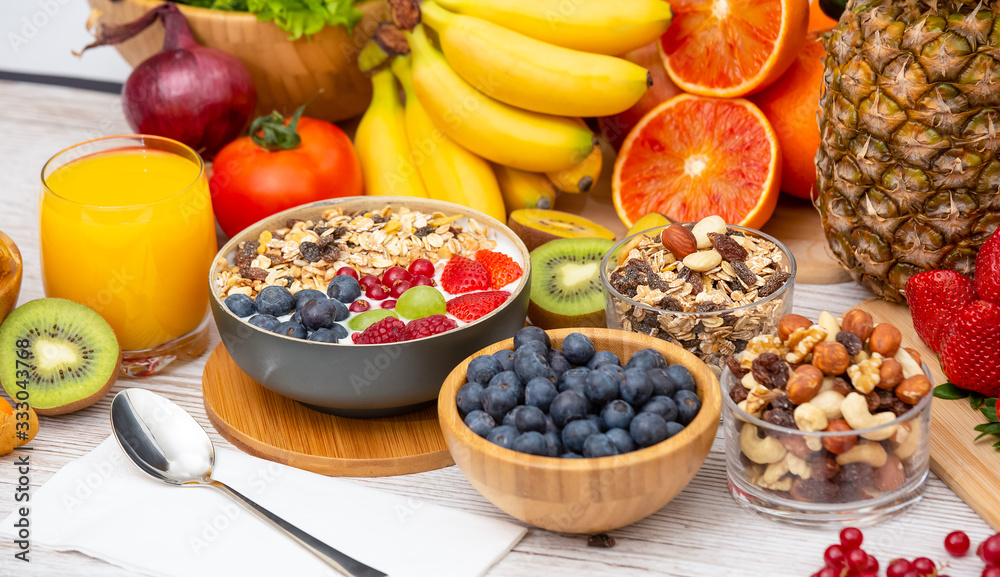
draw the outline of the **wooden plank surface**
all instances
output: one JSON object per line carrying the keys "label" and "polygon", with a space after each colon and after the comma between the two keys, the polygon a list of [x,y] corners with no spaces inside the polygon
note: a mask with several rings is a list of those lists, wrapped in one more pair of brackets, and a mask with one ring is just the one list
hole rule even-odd
{"label": "wooden plank surface", "polygon": [[[649,575],[733,577],[755,576],[802,577],[820,569],[823,550],[836,539],[836,530],[811,531],[772,522],[739,509],[728,494],[722,436],[717,437],[702,469],[684,491],[660,511],[639,523],[611,532],[618,544],[612,549],[587,548],[586,539],[534,529],[488,573],[488,577],[508,577],[543,574],[547,577],[645,577]],[[63,88],[0,81],[0,174],[0,229],[15,238],[25,259],[25,274],[20,303],[43,296],[38,251],[37,208],[40,169],[46,160],[63,148],[91,137],[129,132],[117,96]],[[947,531],[964,528],[976,544],[993,531],[934,474],[927,481],[924,500],[904,515],[866,530],[866,549],[883,563],[897,556],[947,559],[941,544]],[[63,466],[90,451],[110,435],[109,396],[94,406],[73,414],[41,419],[40,433],[32,443],[30,487],[35,490]],[[496,518],[510,519],[479,495],[455,466],[434,471],[395,477],[347,480],[414,499],[415,504],[430,502]],[[90,577],[131,577],[133,573],[78,553],[32,547],[31,564],[13,560],[15,546],[6,539],[0,541],[0,575],[24,577],[83,575]],[[120,381],[112,392],[138,385],[167,396],[191,413],[208,431],[215,444],[233,448],[213,427],[205,413],[201,391],[201,375],[207,354],[192,362],[176,363],[154,378]],[[840,314],[871,295],[852,283],[825,286],[797,284],[793,311],[815,319],[822,309]],[[15,507],[16,476],[13,455],[0,457],[0,517],[9,514]],[[978,575],[982,564],[972,556],[951,561],[950,575]],[[220,341],[212,326],[210,350]]]}

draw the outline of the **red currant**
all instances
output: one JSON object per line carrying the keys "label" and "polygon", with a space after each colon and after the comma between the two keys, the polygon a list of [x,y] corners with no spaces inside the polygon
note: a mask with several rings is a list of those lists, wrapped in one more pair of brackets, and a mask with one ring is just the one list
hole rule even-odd
{"label": "red currant", "polygon": [[359,280],[359,284],[366,289],[367,289],[373,286],[377,286],[381,285],[381,282],[377,276],[373,275],[366,275]]}
{"label": "red currant", "polygon": [[840,542],[844,550],[858,549],[861,545],[863,541],[863,534],[859,529],[852,527],[847,527],[840,532]]}
{"label": "red currant", "polygon": [[897,559],[890,562],[887,568],[887,577],[904,577],[909,572],[911,572],[913,568],[911,562],[905,559]]}
{"label": "red currant", "polygon": [[415,276],[420,275],[427,277],[433,277],[435,273],[435,268],[431,261],[424,259],[417,259],[410,264],[407,270],[410,274]]}
{"label": "red currant", "polygon": [[946,536],[944,543],[945,548],[951,556],[960,557],[966,555],[970,547],[970,540],[966,533],[959,531],[954,531]]}
{"label": "red currant", "polygon": [[936,570],[936,566],[934,562],[928,558],[924,557],[915,558],[912,564],[913,569],[920,577],[929,577],[933,576]]}
{"label": "red currant", "polygon": [[854,572],[858,572],[864,569],[864,568],[867,563],[867,555],[862,549],[850,549],[845,556],[847,566]]}
{"label": "red currant", "polygon": [[359,280],[359,276],[356,270],[348,266],[344,266],[346,267],[342,267],[336,271],[336,276],[345,275],[351,276],[357,280]]}
{"label": "red currant", "polygon": [[412,282],[413,286],[434,286],[434,280],[426,276],[420,275],[414,275]]}
{"label": "red currant", "polygon": [[879,563],[877,559],[872,555],[868,555],[866,563],[864,567],[864,571],[867,572],[878,573],[879,567]]}
{"label": "red currant", "polygon": [[382,300],[388,297],[389,295],[388,291],[381,285],[374,285],[367,288],[366,293],[368,297],[374,300]]}
{"label": "red currant", "polygon": [[991,536],[982,543],[979,555],[984,562],[988,565],[996,565],[1000,566],[1000,532],[998,534]]}
{"label": "red currant", "polygon": [[831,545],[824,551],[824,562],[827,567],[837,568],[841,568],[845,566],[846,560],[844,553],[840,545]]}
{"label": "red currant", "polygon": [[396,305],[397,301],[395,300],[387,300],[383,302],[382,302],[380,306],[384,309],[394,309]]}
{"label": "red currant", "polygon": [[411,274],[401,267],[397,266],[393,266],[385,271],[382,276],[382,283],[387,286],[392,286],[397,282],[405,280],[410,282],[411,278]]}
{"label": "red currant", "polygon": [[360,313],[369,310],[371,306],[369,302],[363,299],[356,299],[349,307],[349,311]]}
{"label": "red currant", "polygon": [[816,574],[819,577],[840,577],[839,573],[836,569],[829,567],[825,567]]}
{"label": "red currant", "polygon": [[981,577],[1000,577],[1000,567],[991,565],[984,568],[983,573],[982,571]]}
{"label": "red currant", "polygon": [[390,296],[397,299],[402,296],[402,294],[412,287],[412,283],[409,281],[403,280],[398,282],[393,285],[389,292]]}

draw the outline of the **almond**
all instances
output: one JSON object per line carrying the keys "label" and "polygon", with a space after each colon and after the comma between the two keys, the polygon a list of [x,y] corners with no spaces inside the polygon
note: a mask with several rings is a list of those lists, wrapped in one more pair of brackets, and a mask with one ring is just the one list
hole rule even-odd
{"label": "almond", "polygon": [[691,231],[696,240],[696,245],[698,249],[705,249],[712,246],[711,241],[706,233],[713,232],[724,235],[727,231],[726,221],[721,216],[715,215],[704,218],[693,226]]}
{"label": "almond", "polygon": [[672,224],[662,231],[660,237],[662,245],[673,254],[676,259],[682,260],[689,255],[697,251],[697,242],[693,233],[681,224]]}
{"label": "almond", "polygon": [[885,492],[895,490],[902,486],[905,479],[905,473],[903,465],[898,457],[890,454],[884,466],[875,469],[875,484],[878,489]]}
{"label": "almond", "polygon": [[682,260],[685,267],[697,272],[707,272],[718,266],[723,260],[721,254],[715,250],[711,249],[697,252],[689,255]]}

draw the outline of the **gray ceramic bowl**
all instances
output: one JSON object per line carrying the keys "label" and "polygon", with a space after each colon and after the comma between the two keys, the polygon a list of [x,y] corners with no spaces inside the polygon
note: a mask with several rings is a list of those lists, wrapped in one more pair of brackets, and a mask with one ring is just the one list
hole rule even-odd
{"label": "gray ceramic bowl", "polygon": [[[531,270],[527,249],[518,237],[502,223],[476,210],[443,201],[402,197],[364,197],[334,199],[300,206],[277,214],[258,222],[237,234],[218,252],[209,276],[212,311],[223,342],[236,364],[254,380],[270,390],[324,412],[351,417],[380,417],[412,411],[436,399],[443,382],[453,368],[474,352],[500,340],[511,337],[524,325],[528,303]],[[251,325],[231,312],[217,296],[213,285],[223,258],[230,262],[239,242],[257,239],[262,230],[280,228],[288,218],[317,219],[330,207],[340,207],[348,212],[379,209],[386,206],[469,216],[491,228],[491,233],[508,238],[520,250],[524,273],[509,299],[499,308],[475,322],[435,336],[396,344],[374,345],[337,344],[311,342],[272,333]]]}

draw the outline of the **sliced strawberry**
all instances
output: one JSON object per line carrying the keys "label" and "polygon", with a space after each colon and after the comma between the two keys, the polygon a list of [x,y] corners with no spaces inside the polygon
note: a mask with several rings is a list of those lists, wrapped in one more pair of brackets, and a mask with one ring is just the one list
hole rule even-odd
{"label": "sliced strawberry", "polygon": [[507,291],[487,291],[459,296],[447,301],[446,308],[448,313],[465,322],[472,322],[490,313],[504,303],[511,294]]}
{"label": "sliced strawberry", "polygon": [[483,249],[476,252],[475,256],[475,260],[483,265],[489,273],[492,288],[499,289],[519,279],[523,273],[522,267],[509,256],[500,252],[487,250]]}
{"label": "sliced strawberry", "polygon": [[984,300],[977,300],[962,308],[956,315],[941,341],[940,353],[943,369],[951,383],[959,387],[978,392],[989,397],[1000,396],[1000,306]]}
{"label": "sliced strawberry", "polygon": [[926,271],[911,277],[906,284],[906,298],[909,305],[914,326],[919,337],[935,352],[940,352],[940,343],[948,326],[957,312],[976,298],[975,290],[973,281],[957,272],[945,269]]}
{"label": "sliced strawberry", "polygon": [[458,327],[457,323],[453,320],[444,315],[439,314],[413,320],[407,323],[403,333],[403,340],[412,340],[426,337],[445,332]]}
{"label": "sliced strawberry", "polygon": [[979,251],[976,258],[975,283],[975,289],[980,299],[988,300],[1000,306],[1000,228],[998,228],[982,246]]}
{"label": "sliced strawberry", "polygon": [[451,294],[459,294],[479,290],[484,290],[490,288],[490,274],[483,265],[466,257],[456,255],[451,257],[442,272],[441,285],[444,290]]}

